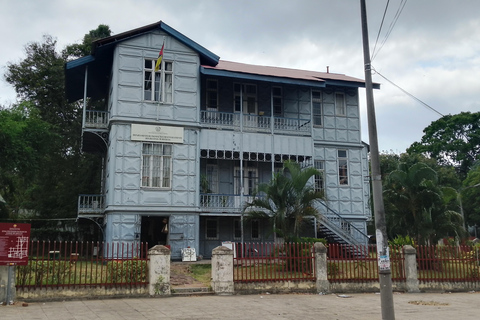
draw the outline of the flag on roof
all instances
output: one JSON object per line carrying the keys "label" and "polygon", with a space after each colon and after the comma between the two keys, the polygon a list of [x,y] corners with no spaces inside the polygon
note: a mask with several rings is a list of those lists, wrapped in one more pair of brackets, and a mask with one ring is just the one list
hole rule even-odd
{"label": "flag on roof", "polygon": [[161,62],[163,57],[164,43],[163,43],[162,47],[159,53],[155,67],[155,72],[159,71],[160,70]]}

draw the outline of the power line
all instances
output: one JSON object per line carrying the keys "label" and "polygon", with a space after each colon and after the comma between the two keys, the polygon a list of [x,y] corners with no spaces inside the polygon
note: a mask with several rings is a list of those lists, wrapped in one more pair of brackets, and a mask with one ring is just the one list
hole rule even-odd
{"label": "power line", "polygon": [[395,25],[403,10],[407,2],[407,0],[402,0],[396,12],[392,22],[391,23],[383,41],[382,42],[379,48],[374,55],[373,54],[371,60],[373,61],[383,47],[390,35],[393,30]]}
{"label": "power line", "polygon": [[390,0],[388,0],[386,5],[382,19],[381,24],[379,28],[379,29],[375,43],[374,48],[372,52],[372,56],[374,56],[379,37],[380,36],[383,25],[388,8]]}
{"label": "power line", "polygon": [[443,117],[444,115],[440,112],[426,103],[421,100],[408,92],[390,80],[373,68],[372,68],[375,72],[377,74],[387,81],[412,98],[426,107],[432,111],[433,111]]}

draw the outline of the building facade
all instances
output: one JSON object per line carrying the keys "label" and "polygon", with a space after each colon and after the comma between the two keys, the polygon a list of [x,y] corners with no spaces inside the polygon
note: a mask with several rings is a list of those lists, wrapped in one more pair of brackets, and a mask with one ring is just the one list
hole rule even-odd
{"label": "building facade", "polygon": [[[316,188],[325,190],[327,201],[318,204],[322,218],[312,219],[311,236],[330,236],[348,243],[365,243],[366,225],[371,216],[368,158],[368,146],[361,141],[358,88],[364,86],[363,80],[337,74],[251,65],[220,60],[216,55],[162,22],[96,41],[91,55],[67,63],[65,70],[68,101],[84,100],[82,142],[83,151],[102,153],[104,168],[100,194],[84,194],[79,196],[79,216],[95,219],[104,229],[105,241],[117,243],[148,241],[150,246],[161,244],[171,246],[173,259],[181,258],[181,248],[194,247],[197,253],[209,257],[212,249],[226,241],[272,241],[271,227],[264,221],[242,219],[242,210],[245,202],[250,200],[257,185],[270,181],[273,172],[280,170],[285,160],[293,160],[304,166],[313,166],[323,173],[312,181]],[[103,107],[89,108],[87,101],[102,101]],[[162,59],[157,68],[159,53],[163,46]]]}

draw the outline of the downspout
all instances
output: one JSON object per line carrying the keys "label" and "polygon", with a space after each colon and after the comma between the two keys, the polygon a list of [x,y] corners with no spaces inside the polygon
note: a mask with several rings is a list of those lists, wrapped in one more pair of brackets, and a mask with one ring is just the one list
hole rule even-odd
{"label": "downspout", "polygon": [[85,73],[84,88],[83,107],[82,125],[82,129],[86,128],[85,127],[86,117],[87,97],[87,92],[88,74],[88,65],[86,65],[85,68]]}

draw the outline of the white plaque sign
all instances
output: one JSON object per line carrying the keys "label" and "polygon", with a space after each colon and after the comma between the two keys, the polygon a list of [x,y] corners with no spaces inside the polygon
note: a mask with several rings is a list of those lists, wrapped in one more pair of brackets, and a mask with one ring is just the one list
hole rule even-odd
{"label": "white plaque sign", "polygon": [[184,129],[180,127],[176,127],[155,125],[147,125],[131,124],[131,141],[144,141],[159,142],[180,143],[184,143]]}

